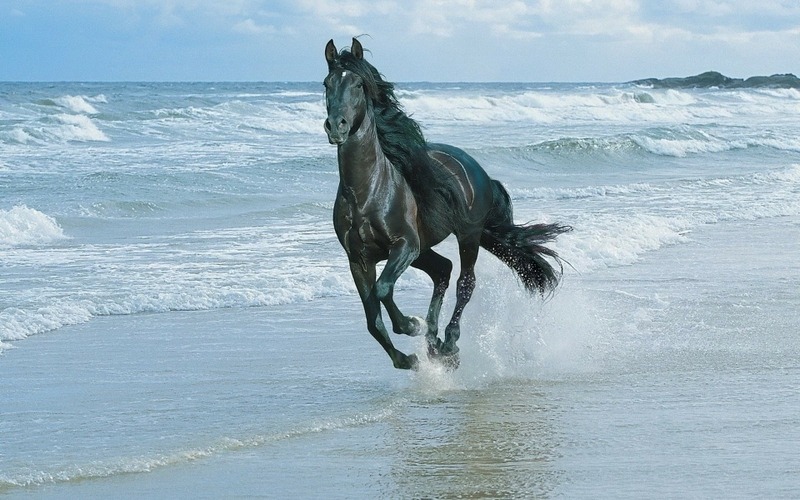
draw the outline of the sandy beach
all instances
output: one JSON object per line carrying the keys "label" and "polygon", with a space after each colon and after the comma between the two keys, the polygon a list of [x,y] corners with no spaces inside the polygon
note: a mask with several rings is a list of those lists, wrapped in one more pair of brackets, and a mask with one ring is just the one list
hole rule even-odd
{"label": "sandy beach", "polygon": [[[794,255],[800,225],[795,217],[767,230],[757,224],[718,226],[698,233],[690,243],[665,250],[641,263],[584,278],[572,275],[529,339],[507,335],[522,357],[497,361],[509,345],[488,330],[465,337],[462,369],[452,374],[427,365],[417,375],[393,370],[364,330],[356,297],[327,299],[307,308],[271,307],[105,317],[49,335],[35,336],[3,355],[3,434],[13,436],[12,464],[36,459],[39,454],[62,456],[49,471],[31,471],[30,486],[4,487],[2,494],[10,498],[363,498],[589,496],[627,498],[680,495],[789,498],[796,493],[800,465],[793,447],[798,435],[798,317],[790,312],[798,303],[800,264]],[[660,302],[624,322],[617,311],[597,307],[599,299],[611,293],[620,304],[630,301]],[[486,285],[467,324],[488,327],[481,318],[499,300]],[[682,270],[660,281],[653,275],[667,262]],[[729,281],[737,292],[720,301],[714,287]],[[732,249],[724,244],[734,236],[749,237],[754,244]],[[88,446],[97,460],[82,462],[68,458]],[[697,321],[696,311],[712,312],[717,321]],[[633,339],[629,327],[652,336]],[[755,306],[753,296],[770,296]],[[27,480],[17,467],[15,481]]]}

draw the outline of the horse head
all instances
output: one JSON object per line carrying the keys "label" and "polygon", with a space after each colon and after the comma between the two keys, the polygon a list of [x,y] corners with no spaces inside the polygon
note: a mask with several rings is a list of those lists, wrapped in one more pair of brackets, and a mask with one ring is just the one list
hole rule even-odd
{"label": "horse head", "polygon": [[365,91],[365,83],[362,77],[347,64],[348,60],[361,61],[363,57],[363,48],[359,41],[354,38],[352,42],[351,51],[340,54],[335,47],[333,40],[329,41],[325,49],[325,55],[328,65],[329,72],[324,81],[326,105],[328,115],[324,123],[324,127],[330,143],[340,145],[344,143],[350,135],[358,129],[367,111],[368,101]]}

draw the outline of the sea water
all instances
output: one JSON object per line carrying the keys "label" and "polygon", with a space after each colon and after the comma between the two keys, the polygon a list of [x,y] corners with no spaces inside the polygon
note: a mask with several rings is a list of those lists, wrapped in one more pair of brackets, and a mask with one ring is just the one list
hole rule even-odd
{"label": "sea water", "polygon": [[[462,321],[461,368],[452,373],[425,362],[419,373],[398,372],[368,333],[343,251],[332,233],[331,212],[338,181],[335,150],[323,134],[324,105],[320,83],[1,83],[0,99],[0,496],[357,497],[797,497],[800,493],[800,122],[800,91],[780,89],[653,89],[624,84],[398,84],[397,95],[431,140],[465,148],[513,197],[517,221],[562,222],[575,228],[552,245],[567,262],[561,288],[547,300],[527,296],[509,270],[484,252],[477,263],[478,287]],[[411,269],[399,281],[396,297],[406,313],[423,315],[432,288],[426,276]],[[401,350],[425,352],[419,339],[396,338]],[[457,262],[457,246],[447,239],[440,251]]]}

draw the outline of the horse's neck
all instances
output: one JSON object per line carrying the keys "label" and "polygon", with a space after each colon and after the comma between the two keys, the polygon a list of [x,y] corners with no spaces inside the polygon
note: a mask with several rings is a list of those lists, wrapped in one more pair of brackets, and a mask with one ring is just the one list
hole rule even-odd
{"label": "horse's neck", "polygon": [[353,193],[358,200],[364,200],[369,197],[370,193],[375,191],[380,183],[394,174],[392,166],[384,154],[378,139],[376,125],[368,112],[358,129],[338,149],[338,157],[340,180],[344,187]]}

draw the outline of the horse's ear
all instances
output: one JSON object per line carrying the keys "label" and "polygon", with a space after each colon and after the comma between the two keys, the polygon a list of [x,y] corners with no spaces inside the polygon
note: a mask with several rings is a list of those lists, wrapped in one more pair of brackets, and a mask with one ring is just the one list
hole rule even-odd
{"label": "horse's ear", "polygon": [[326,60],[329,66],[329,68],[334,65],[338,57],[338,53],[332,38],[327,44],[325,50],[325,54]]}
{"label": "horse's ear", "polygon": [[363,58],[363,48],[360,42],[355,38],[353,38],[352,43],[351,49],[351,53],[355,56],[355,58],[359,60]]}

